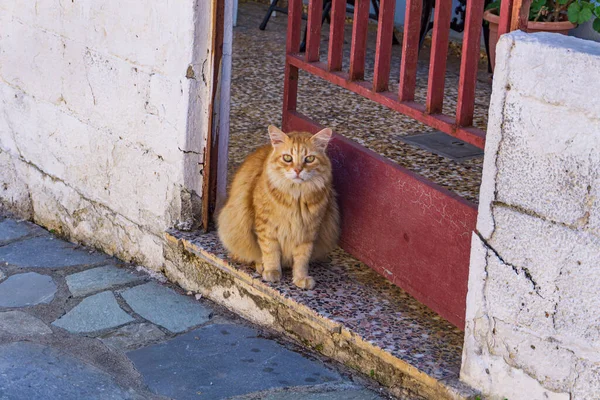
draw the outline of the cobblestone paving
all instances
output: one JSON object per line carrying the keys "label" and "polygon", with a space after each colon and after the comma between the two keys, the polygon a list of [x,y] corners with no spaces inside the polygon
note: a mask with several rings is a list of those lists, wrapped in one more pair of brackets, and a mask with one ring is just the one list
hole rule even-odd
{"label": "cobblestone paving", "polygon": [[382,389],[330,361],[321,359],[270,333],[253,326],[211,302],[154,280],[131,266],[91,249],[66,242],[35,225],[0,216],[0,398],[9,400],[26,399],[181,399],[358,400],[390,399]]}

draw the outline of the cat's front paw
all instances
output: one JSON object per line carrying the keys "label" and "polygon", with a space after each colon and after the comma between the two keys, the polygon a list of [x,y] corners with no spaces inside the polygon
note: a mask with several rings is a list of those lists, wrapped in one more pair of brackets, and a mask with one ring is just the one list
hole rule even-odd
{"label": "cat's front paw", "polygon": [[264,270],[263,264],[259,262],[258,262],[256,263],[255,264],[255,268],[257,272],[257,273],[262,274]]}
{"label": "cat's front paw", "polygon": [[300,278],[296,278],[292,281],[296,286],[302,289],[307,289],[309,290],[314,288],[315,286],[315,280],[310,276],[305,276],[307,277]]}
{"label": "cat's front paw", "polygon": [[272,282],[279,282],[281,279],[281,271],[277,270],[264,270],[262,274],[262,276],[265,281]]}

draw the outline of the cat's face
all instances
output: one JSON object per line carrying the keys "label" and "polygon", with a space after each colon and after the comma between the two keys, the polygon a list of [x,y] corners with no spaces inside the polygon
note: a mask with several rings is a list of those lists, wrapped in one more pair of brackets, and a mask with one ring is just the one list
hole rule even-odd
{"label": "cat's face", "polygon": [[269,161],[269,168],[278,182],[299,185],[304,185],[308,184],[322,186],[331,175],[331,165],[325,151],[332,134],[332,130],[327,128],[314,135],[304,132],[299,132],[288,135],[273,126],[269,126],[269,132],[274,150]]}

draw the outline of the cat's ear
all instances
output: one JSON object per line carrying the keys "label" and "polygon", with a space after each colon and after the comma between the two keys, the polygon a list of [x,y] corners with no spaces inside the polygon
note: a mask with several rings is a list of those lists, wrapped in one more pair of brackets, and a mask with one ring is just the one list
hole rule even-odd
{"label": "cat's ear", "polygon": [[272,125],[268,125],[268,130],[273,147],[275,147],[278,145],[283,144],[288,137],[283,131]]}
{"label": "cat's ear", "polygon": [[320,151],[325,151],[330,140],[332,136],[332,131],[330,128],[326,128],[322,130],[313,135],[310,140]]}

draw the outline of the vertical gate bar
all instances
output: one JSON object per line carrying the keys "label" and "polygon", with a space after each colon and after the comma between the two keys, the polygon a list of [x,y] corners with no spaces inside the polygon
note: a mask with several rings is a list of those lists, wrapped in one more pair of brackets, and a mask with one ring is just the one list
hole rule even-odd
{"label": "vertical gate bar", "polygon": [[482,26],[484,6],[484,2],[480,0],[467,0],[464,35],[462,50],[460,73],[457,104],[456,121],[458,126],[466,127],[472,125],[475,99],[475,91],[477,76],[477,72],[480,54],[480,39]]}
{"label": "vertical gate bar", "polygon": [[511,16],[510,29],[511,32],[518,29],[519,23],[520,11],[522,7],[523,0],[513,0],[513,4],[511,12]]}
{"label": "vertical gate bar", "polygon": [[404,32],[401,63],[399,89],[399,101],[413,101],[415,91],[417,66],[419,49],[420,29],[422,6],[422,0],[407,0],[406,4],[406,8]]}
{"label": "vertical gate bar", "polygon": [[426,103],[426,109],[429,114],[442,113],[444,94],[446,65],[449,41],[450,26],[452,9],[452,0],[437,0],[435,8],[434,21],[434,27],[433,31],[428,82],[428,87]]}
{"label": "vertical gate bar", "polygon": [[497,36],[499,38],[504,34],[509,32],[511,23],[512,13],[513,6],[514,0],[505,0],[501,2],[500,9],[500,19]]}
{"label": "vertical gate bar", "polygon": [[373,90],[377,92],[387,91],[388,87],[392,49],[392,42],[394,30],[394,17],[396,0],[381,0],[379,12],[377,37],[373,84]]}
{"label": "vertical gate bar", "polygon": [[350,80],[362,80],[364,77],[366,46],[369,13],[370,7],[370,0],[355,0],[354,11],[354,15],[350,61]]}
{"label": "vertical gate bar", "polygon": [[307,34],[305,60],[308,62],[314,62],[319,61],[319,50],[321,30],[321,20],[323,9],[323,0],[310,0],[308,8]]}
{"label": "vertical gate bar", "polygon": [[[302,0],[288,0],[288,24],[287,31],[286,54],[299,53],[302,18]],[[288,112],[296,110],[297,102],[298,76],[298,68],[290,65],[286,58],[285,68],[282,121],[283,129],[287,129],[287,125],[289,121]]]}
{"label": "vertical gate bar", "polygon": [[302,17],[302,0],[288,0],[288,22],[287,33],[286,50],[287,54],[298,53],[300,48],[300,41]]}
{"label": "vertical gate bar", "polygon": [[329,71],[337,71],[341,70],[342,66],[344,35],[346,8],[346,0],[332,0],[332,6],[330,28],[330,33],[328,55],[328,67]]}
{"label": "vertical gate bar", "polygon": [[511,31],[518,30],[527,31],[527,25],[529,17],[529,13],[532,1],[533,0],[514,0],[511,22]]}

